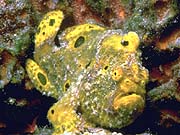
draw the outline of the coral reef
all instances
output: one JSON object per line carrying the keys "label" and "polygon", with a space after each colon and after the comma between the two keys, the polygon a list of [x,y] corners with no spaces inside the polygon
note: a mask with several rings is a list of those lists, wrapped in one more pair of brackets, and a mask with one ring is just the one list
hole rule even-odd
{"label": "coral reef", "polygon": [[4,86],[11,82],[12,83],[21,83],[24,78],[25,74],[24,68],[21,66],[16,57],[12,56],[11,54],[6,51],[4,51],[0,53],[0,70],[1,68],[0,73],[0,87],[1,89],[5,87]]}
{"label": "coral reef", "polygon": [[30,8],[30,4],[26,0],[23,0],[19,1],[15,1],[17,2],[9,1],[4,2],[5,5],[1,5],[0,12],[0,48],[1,50],[4,49],[8,51],[14,55],[17,55],[24,52],[28,48],[32,41],[31,42],[31,37],[34,29],[33,27],[32,20],[32,16]]}

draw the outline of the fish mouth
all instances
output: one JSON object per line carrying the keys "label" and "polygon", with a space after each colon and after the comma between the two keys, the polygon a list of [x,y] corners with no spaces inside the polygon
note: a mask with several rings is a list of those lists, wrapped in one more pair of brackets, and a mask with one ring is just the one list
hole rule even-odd
{"label": "fish mouth", "polygon": [[118,110],[122,108],[131,109],[135,108],[138,109],[143,109],[145,105],[145,101],[143,96],[140,94],[133,92],[128,92],[130,93],[120,94],[119,94],[114,97],[113,104],[113,108],[114,110]]}

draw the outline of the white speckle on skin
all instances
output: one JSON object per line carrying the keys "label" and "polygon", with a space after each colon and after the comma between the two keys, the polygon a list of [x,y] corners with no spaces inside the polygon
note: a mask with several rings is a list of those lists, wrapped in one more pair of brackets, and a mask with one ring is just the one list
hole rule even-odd
{"label": "white speckle on skin", "polygon": [[66,69],[69,70],[70,70],[70,66],[68,65],[66,65]]}
{"label": "white speckle on skin", "polygon": [[49,96],[53,93],[49,91],[47,94],[47,96]]}
{"label": "white speckle on skin", "polygon": [[89,104],[89,102],[87,101],[84,103],[87,107]]}
{"label": "white speckle on skin", "polygon": [[91,84],[87,82],[85,84],[85,89],[87,90],[91,90]]}
{"label": "white speckle on skin", "polygon": [[42,92],[42,95],[46,95],[46,92]]}
{"label": "white speckle on skin", "polygon": [[93,102],[97,102],[98,100],[98,98],[96,96],[93,100]]}

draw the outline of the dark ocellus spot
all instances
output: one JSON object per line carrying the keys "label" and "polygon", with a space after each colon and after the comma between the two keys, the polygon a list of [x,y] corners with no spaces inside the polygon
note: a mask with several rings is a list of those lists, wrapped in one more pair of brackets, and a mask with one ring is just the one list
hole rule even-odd
{"label": "dark ocellus spot", "polygon": [[40,81],[42,85],[46,85],[47,81],[45,76],[41,73],[37,73],[39,74],[37,75],[39,80]]}
{"label": "dark ocellus spot", "polygon": [[70,83],[68,82],[66,83],[65,84],[65,91],[67,91],[69,89],[70,85]]}
{"label": "dark ocellus spot", "polygon": [[80,36],[76,41],[74,45],[75,48],[77,48],[81,46],[85,41],[85,38],[82,36]]}
{"label": "dark ocellus spot", "polygon": [[90,66],[91,62],[91,61],[84,67],[87,68]]}
{"label": "dark ocellus spot", "polygon": [[54,110],[52,108],[51,113],[54,114]]}
{"label": "dark ocellus spot", "polygon": [[53,26],[55,23],[55,19],[50,19],[49,24],[49,26]]}
{"label": "dark ocellus spot", "polygon": [[108,68],[108,66],[106,66],[105,65],[104,70],[107,70]]}

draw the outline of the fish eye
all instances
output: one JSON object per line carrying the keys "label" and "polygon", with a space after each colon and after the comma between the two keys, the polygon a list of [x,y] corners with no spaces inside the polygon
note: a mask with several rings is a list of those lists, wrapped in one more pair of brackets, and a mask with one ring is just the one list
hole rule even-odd
{"label": "fish eye", "polygon": [[123,46],[128,46],[129,44],[130,43],[126,40],[122,40],[121,43]]}

